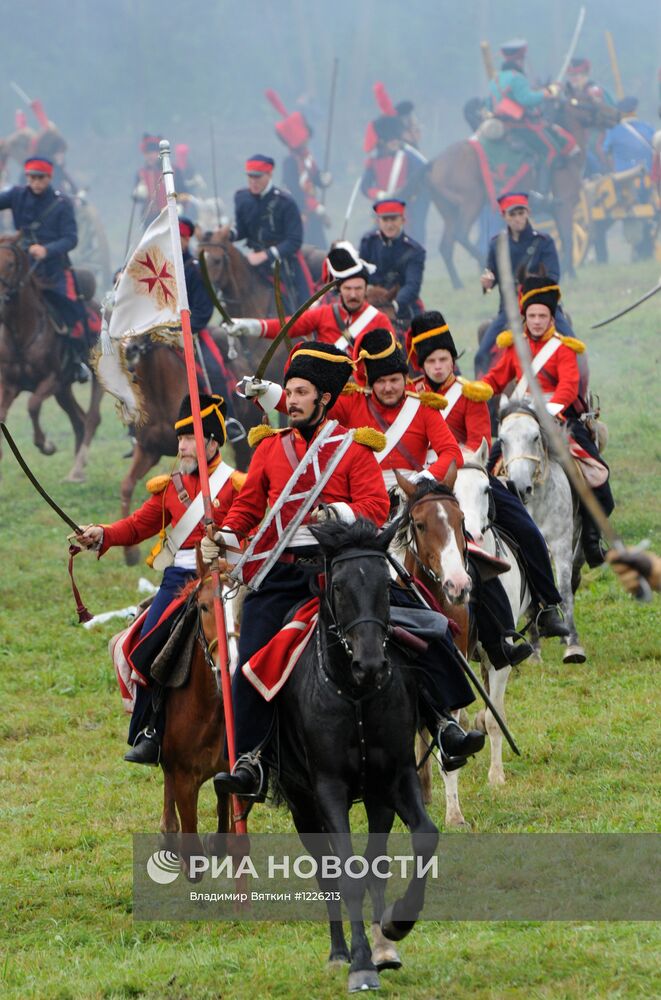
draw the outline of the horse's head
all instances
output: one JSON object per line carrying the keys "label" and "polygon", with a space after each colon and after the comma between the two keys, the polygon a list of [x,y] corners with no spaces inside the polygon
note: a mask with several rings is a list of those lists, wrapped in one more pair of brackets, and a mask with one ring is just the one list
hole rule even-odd
{"label": "horse's head", "polygon": [[566,128],[575,135],[578,128],[583,129],[595,129],[599,130],[611,128],[621,120],[621,113],[617,108],[597,98],[586,97],[584,98],[570,98],[562,102],[561,112]]}
{"label": "horse's head", "polygon": [[393,303],[399,290],[399,284],[387,289],[381,285],[367,285],[366,297],[369,304],[381,310],[392,319],[395,314]]}
{"label": "horse's head", "polygon": [[20,247],[18,233],[10,236],[0,238],[0,314],[4,312],[5,308],[18,292],[28,269],[28,257]]}
{"label": "horse's head", "polygon": [[454,489],[455,494],[465,518],[465,529],[477,544],[481,544],[490,521],[491,493],[487,468],[489,449],[487,440],[483,438],[480,448],[475,453],[464,450],[464,464],[458,473]]}
{"label": "horse's head", "polygon": [[547,460],[547,442],[535,412],[531,407],[519,402],[507,404],[500,415],[499,437],[502,446],[503,472],[515,485],[524,503],[531,498],[535,485],[543,478]]}
{"label": "horse's head", "polygon": [[388,669],[385,648],[389,625],[389,591],[390,577],[385,554],[395,530],[394,524],[380,532],[373,523],[364,519],[360,519],[350,526],[339,522],[328,522],[310,528],[320,546],[326,566],[325,592],[322,596],[322,612],[329,627],[337,636],[350,660],[351,679],[357,687],[382,685]]}
{"label": "horse's head", "polygon": [[205,231],[198,241],[199,251],[204,252],[207,268],[211,282],[216,288],[224,289],[230,280],[231,261],[230,256],[232,248],[229,226],[224,226],[214,231]]}
{"label": "horse's head", "polygon": [[[407,502],[399,533],[399,542],[407,542],[414,558],[433,582],[441,585],[445,597],[449,603],[457,605],[465,604],[469,597],[472,583],[465,564],[466,542],[463,529],[463,513],[449,483],[449,479],[442,483],[424,478],[415,485],[397,473],[397,481],[407,498]],[[454,484],[454,474],[450,479]]]}

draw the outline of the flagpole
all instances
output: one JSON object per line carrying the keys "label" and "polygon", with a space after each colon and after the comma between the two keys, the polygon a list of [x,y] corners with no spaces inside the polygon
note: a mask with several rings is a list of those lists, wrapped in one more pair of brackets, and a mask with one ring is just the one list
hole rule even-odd
{"label": "flagpole", "polygon": [[[170,143],[162,139],[159,146],[163,177],[166,194],[179,308],[181,322],[188,386],[190,397],[201,491],[204,505],[204,520],[206,526],[213,525],[213,520],[208,471],[196,372],[194,347],[184,269],[174,184],[174,176],[170,156]],[[230,767],[233,768],[236,761],[234,721],[226,627],[221,596],[220,574],[217,564],[212,563],[210,568],[213,585],[214,612],[216,624],[227,744]],[[236,834],[245,834],[247,830],[245,819],[235,819]],[[234,813],[235,817],[241,812],[238,801],[234,796]]]}

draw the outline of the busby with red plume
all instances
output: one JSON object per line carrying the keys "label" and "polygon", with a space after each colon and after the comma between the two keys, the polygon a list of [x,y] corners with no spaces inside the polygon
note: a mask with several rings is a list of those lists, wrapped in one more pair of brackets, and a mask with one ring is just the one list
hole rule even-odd
{"label": "busby with red plume", "polygon": [[312,131],[303,115],[300,111],[289,114],[282,100],[274,90],[270,89],[265,91],[265,95],[273,107],[281,116],[283,120],[276,123],[275,128],[276,133],[283,143],[293,150],[298,149],[309,141]]}

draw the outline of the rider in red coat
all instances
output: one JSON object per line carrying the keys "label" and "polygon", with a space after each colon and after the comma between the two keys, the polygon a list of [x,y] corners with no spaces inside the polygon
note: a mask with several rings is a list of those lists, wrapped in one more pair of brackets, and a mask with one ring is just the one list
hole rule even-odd
{"label": "rider in red coat", "polygon": [[[389,317],[367,302],[367,289],[370,265],[359,258],[353,246],[344,241],[331,250],[327,259],[327,270],[331,277],[337,280],[339,295],[337,300],[308,310],[295,322],[289,332],[290,339],[304,338],[313,339],[318,342],[332,344],[343,350],[350,349],[354,341],[362,332],[376,328],[392,329]],[[236,336],[262,337],[270,340],[276,337],[281,327],[279,319],[263,319],[243,318],[234,320],[231,325],[224,326],[228,334]]]}

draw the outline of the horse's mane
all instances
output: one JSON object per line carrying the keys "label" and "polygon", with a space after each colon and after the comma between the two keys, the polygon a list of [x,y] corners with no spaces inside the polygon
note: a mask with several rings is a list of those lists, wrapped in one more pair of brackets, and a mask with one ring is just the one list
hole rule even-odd
{"label": "horse's mane", "polygon": [[325,554],[332,555],[343,549],[352,547],[381,551],[385,550],[390,539],[386,539],[386,535],[391,535],[390,529],[380,531],[373,522],[364,518],[359,518],[351,525],[340,521],[328,521],[311,527],[311,531]]}

